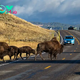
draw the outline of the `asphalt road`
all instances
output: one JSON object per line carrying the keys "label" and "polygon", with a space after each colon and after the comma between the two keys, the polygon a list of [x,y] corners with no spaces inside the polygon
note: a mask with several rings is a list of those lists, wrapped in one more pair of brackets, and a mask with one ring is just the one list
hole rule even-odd
{"label": "asphalt road", "polygon": [[0,64],[0,80],[80,80],[80,41],[79,43],[80,39],[80,32],[74,31],[70,31],[62,30],[64,31],[60,31],[63,38],[66,35],[72,35],[76,38],[75,45],[68,45],[64,46],[64,50],[62,54],[58,55],[57,60],[54,59],[52,62],[48,57],[48,54],[46,53],[43,54],[43,57],[47,60],[42,61],[40,57],[38,55],[37,57],[37,61],[34,61],[34,57],[31,57],[27,60],[22,60],[20,59],[16,61],[3,63],[1,61]]}

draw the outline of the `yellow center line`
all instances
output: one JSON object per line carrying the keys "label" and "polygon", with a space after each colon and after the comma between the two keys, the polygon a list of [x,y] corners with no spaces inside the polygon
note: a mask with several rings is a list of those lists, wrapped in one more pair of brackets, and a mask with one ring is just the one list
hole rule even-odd
{"label": "yellow center line", "polygon": [[61,59],[64,60],[65,60],[65,58]]}
{"label": "yellow center line", "polygon": [[52,66],[48,66],[48,67],[43,68],[46,69],[47,69],[51,67]]}
{"label": "yellow center line", "polygon": [[72,55],[71,53],[70,55]]}
{"label": "yellow center line", "polygon": [[76,52],[76,50],[73,51]]}
{"label": "yellow center line", "polygon": [[74,37],[78,43],[79,46],[80,44],[80,43],[78,39],[73,35],[69,32],[67,31],[65,31]]}

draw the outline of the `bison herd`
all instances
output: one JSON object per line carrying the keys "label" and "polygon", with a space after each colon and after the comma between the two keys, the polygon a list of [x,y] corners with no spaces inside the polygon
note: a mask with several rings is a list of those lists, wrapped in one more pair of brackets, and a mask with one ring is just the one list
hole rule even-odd
{"label": "bison herd", "polygon": [[[8,55],[11,61],[11,57],[14,56],[14,60],[17,59],[18,55],[18,53],[23,60],[22,53],[26,53],[26,59],[28,59],[29,58],[31,53],[33,53],[35,56],[35,61],[38,53],[43,61],[44,60],[42,56],[42,52],[47,52],[48,53],[48,57],[50,57],[52,61],[52,57],[55,57],[56,60],[58,52],[59,54],[63,52],[63,47],[65,47],[61,44],[59,44],[61,43],[57,41],[56,37],[53,38],[49,41],[42,42],[37,45],[37,49],[35,50],[28,46],[19,47],[19,48],[15,46],[7,46],[9,45],[5,42],[0,42],[0,59],[4,59],[3,60],[5,63],[4,58],[4,56]],[[29,57],[28,55],[29,53]]]}

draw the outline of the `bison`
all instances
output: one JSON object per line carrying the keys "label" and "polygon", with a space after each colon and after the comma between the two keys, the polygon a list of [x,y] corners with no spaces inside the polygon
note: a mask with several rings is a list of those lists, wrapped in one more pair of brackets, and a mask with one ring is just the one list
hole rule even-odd
{"label": "bison", "polygon": [[35,55],[35,59],[36,61],[36,57],[38,53],[42,59],[43,60],[44,60],[41,53],[44,52],[48,52],[50,55],[52,61],[52,54],[56,59],[57,53],[59,53],[63,52],[63,45],[61,45],[57,40],[55,36],[54,38],[53,38],[49,41],[42,42],[37,45],[37,54]]}
{"label": "bison", "polygon": [[18,48],[15,46],[9,46],[9,48],[8,49],[4,49],[4,47],[2,46],[0,46],[0,51],[2,51],[0,54],[1,60],[2,58],[4,62],[4,58],[3,57],[7,55],[10,57],[10,61],[11,59],[11,58],[13,55],[15,60],[15,56],[17,60],[18,51]]}
{"label": "bison", "polygon": [[7,50],[6,53],[8,53],[8,54],[10,58],[11,61],[11,58],[13,55],[15,60],[15,56],[17,60],[18,52],[18,47],[14,46],[9,46],[8,52]]}
{"label": "bison", "polygon": [[10,48],[6,42],[0,42],[0,58],[3,59],[4,62],[4,60],[3,57],[8,54],[4,53]]}
{"label": "bison", "polygon": [[3,59],[4,63],[5,62],[3,57],[7,55],[8,54],[4,54],[5,49],[4,48],[3,46],[0,46],[0,59]]}
{"label": "bison", "polygon": [[14,55],[14,51],[13,47],[9,47],[9,49],[5,50],[3,53],[4,56],[5,54],[9,56],[11,61],[11,57]]}
{"label": "bison", "polygon": [[[27,60],[30,56],[30,52],[31,53],[35,54],[35,50],[28,46],[22,46],[24,47],[20,47],[18,51],[20,54],[20,56],[23,60],[22,56],[22,53],[26,53],[26,58]],[[29,57],[27,57],[27,54],[29,54]]]}
{"label": "bison", "polygon": [[18,52],[18,47],[14,46],[9,46],[14,49],[10,50],[10,51],[14,52],[14,58],[15,60],[15,56],[17,60]]}

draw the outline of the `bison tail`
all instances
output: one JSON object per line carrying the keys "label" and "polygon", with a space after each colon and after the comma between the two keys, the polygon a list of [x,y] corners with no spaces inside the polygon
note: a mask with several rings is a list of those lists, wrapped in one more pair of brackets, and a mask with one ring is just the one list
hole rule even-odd
{"label": "bison tail", "polygon": [[35,56],[37,53],[37,49],[33,49],[35,50]]}

